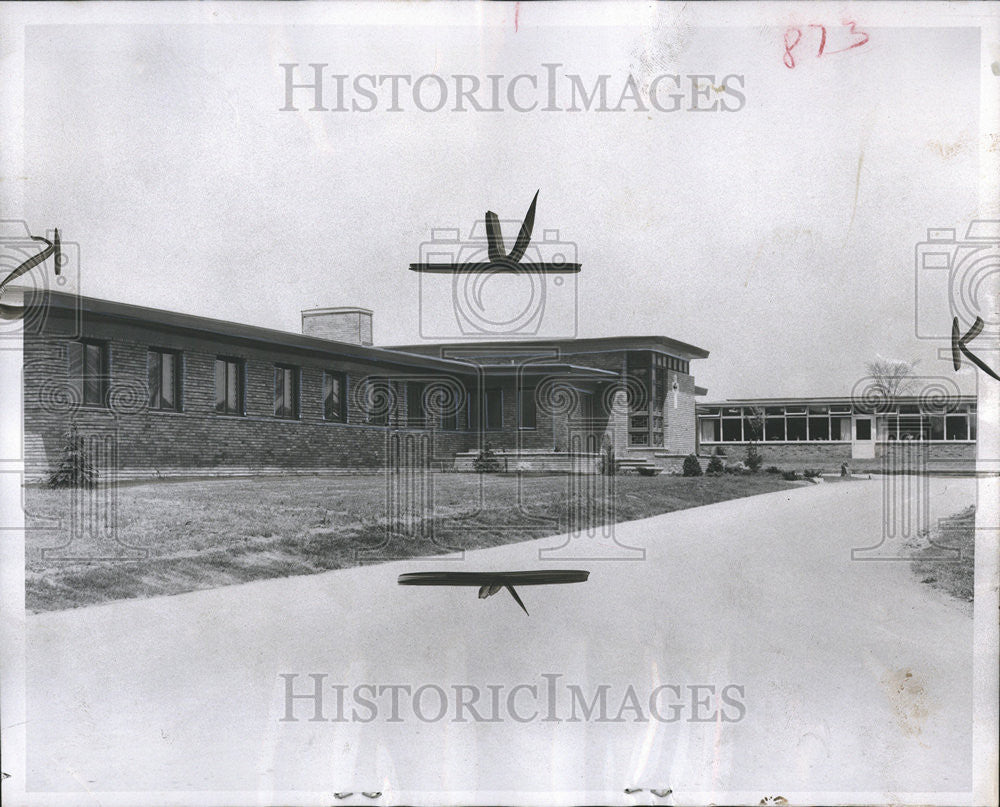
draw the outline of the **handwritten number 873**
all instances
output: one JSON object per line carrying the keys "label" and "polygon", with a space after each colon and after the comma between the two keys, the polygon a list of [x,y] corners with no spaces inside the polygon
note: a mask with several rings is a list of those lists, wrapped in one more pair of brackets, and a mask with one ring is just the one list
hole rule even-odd
{"label": "handwritten number 873", "polygon": [[[818,28],[820,32],[820,39],[816,55],[817,59],[827,54],[840,53],[866,44],[870,38],[868,34],[856,29],[856,23],[852,21],[844,22],[845,27],[849,26],[851,35],[858,38],[847,46],[833,50],[826,50],[827,30],[825,26],[810,23],[809,28]],[[789,27],[784,34],[785,52],[783,56],[783,61],[786,67],[793,69],[796,63],[792,52],[801,41],[803,34],[801,28]]]}

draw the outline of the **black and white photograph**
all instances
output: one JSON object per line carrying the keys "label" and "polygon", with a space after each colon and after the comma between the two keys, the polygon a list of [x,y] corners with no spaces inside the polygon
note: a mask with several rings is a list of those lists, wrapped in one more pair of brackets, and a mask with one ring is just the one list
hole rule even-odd
{"label": "black and white photograph", "polygon": [[519,805],[927,805],[987,807],[998,805],[998,573],[1000,553],[1000,3],[360,2],[0,2],[0,798],[15,807]]}

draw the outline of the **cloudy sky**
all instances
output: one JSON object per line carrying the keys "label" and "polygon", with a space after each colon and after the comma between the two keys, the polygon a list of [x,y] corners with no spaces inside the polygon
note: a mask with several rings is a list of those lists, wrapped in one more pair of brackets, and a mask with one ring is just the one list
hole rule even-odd
{"label": "cloudy sky", "polygon": [[[583,271],[548,297],[556,319],[574,312],[579,335],[662,334],[707,348],[712,357],[693,366],[712,397],[847,394],[874,355],[919,359],[921,374],[955,376],[937,352],[948,343],[915,339],[914,298],[920,292],[913,251],[931,226],[963,230],[978,211],[980,48],[978,31],[969,28],[865,26],[868,42],[844,51],[859,38],[828,5],[818,21],[829,26],[823,56],[811,17],[776,15],[769,25],[728,25],[657,10],[608,15],[511,6],[434,13],[435,25],[408,12],[406,25],[340,10],[261,12],[245,23],[183,19],[132,25],[129,14],[25,28],[23,182],[9,200],[38,232],[56,226],[81,246],[82,291],[91,296],[298,331],[300,308],[357,304],[374,310],[376,344],[411,343],[438,328],[449,287],[407,271],[435,227],[467,230],[489,210],[518,221],[539,189],[535,234],[552,229],[575,249]],[[310,77],[309,63],[326,63],[325,75],[345,74],[347,108],[357,75],[441,76],[450,95],[443,110],[424,112],[404,86],[402,111],[392,112],[384,85],[374,111],[311,112],[310,94],[298,91],[298,111],[285,111],[284,63],[299,64],[298,78]],[[517,74],[530,74],[544,87],[546,64],[558,64],[559,111],[543,111],[545,92],[522,79],[518,104],[540,103],[533,111],[454,111],[454,75],[500,76],[503,88]],[[642,95],[661,74],[679,74],[687,91],[682,108],[671,113],[626,100],[623,111],[570,111],[568,74],[578,74],[588,89],[606,74],[610,107],[617,104],[631,74]],[[700,87],[729,80],[746,97],[724,96],[735,111],[689,111],[691,74]],[[783,61],[788,23],[803,31],[790,69]],[[520,292],[499,280],[483,292],[508,300]],[[420,105],[433,107],[440,84],[430,79]],[[333,79],[327,78],[325,103],[335,105]]]}

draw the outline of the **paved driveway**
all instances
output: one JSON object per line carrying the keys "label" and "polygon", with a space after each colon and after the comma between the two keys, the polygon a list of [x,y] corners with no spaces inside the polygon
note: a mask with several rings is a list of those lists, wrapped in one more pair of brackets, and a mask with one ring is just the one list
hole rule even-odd
{"label": "paved driveway", "polygon": [[[462,561],[410,561],[30,617],[27,630],[29,789],[212,791],[218,801],[235,801],[237,792],[264,791],[263,801],[292,801],[290,790],[329,805],[336,791],[383,791],[382,802],[354,795],[341,803],[434,802],[443,791],[480,791],[482,802],[514,802],[517,793],[574,792],[578,800],[648,804],[652,796],[625,796],[629,787],[674,789],[672,804],[822,791],[841,794],[840,800],[885,801],[890,793],[971,789],[972,618],[956,604],[913,579],[905,563],[851,561],[851,549],[877,544],[881,535],[882,481],[807,487],[658,516],[617,527],[617,540],[646,549],[645,561],[539,561],[539,549],[562,543],[551,538],[471,553]],[[398,587],[394,581],[402,571],[468,569],[590,568],[588,583],[521,590],[530,618],[504,592],[482,602],[471,589]],[[345,685],[347,712],[372,715],[352,698],[357,684],[425,686],[417,717],[412,698],[400,689],[399,722],[391,721],[390,690],[362,692],[375,703],[375,720],[337,722],[336,684]],[[975,501],[970,480],[933,480],[932,513],[945,516]],[[297,694],[310,693],[315,679],[323,683],[323,722],[312,721],[313,700],[292,701],[293,722],[284,722],[288,679]],[[457,723],[454,684],[478,687],[480,722],[466,709]],[[596,706],[590,718],[572,721],[573,687]],[[435,685],[445,691],[447,715],[435,720],[440,700]],[[606,720],[598,720],[601,691],[607,696]],[[653,718],[649,701],[654,691],[661,719]],[[556,689],[556,706],[544,699],[550,685]]]}

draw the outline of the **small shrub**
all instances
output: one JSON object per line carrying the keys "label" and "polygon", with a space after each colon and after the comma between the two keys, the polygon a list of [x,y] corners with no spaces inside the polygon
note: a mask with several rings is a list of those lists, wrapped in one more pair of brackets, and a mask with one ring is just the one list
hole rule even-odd
{"label": "small shrub", "polygon": [[600,460],[600,471],[603,475],[614,476],[617,471],[617,464],[614,444],[608,440],[603,444]]}
{"label": "small shrub", "polygon": [[766,473],[773,474],[778,474],[782,473],[780,468],[772,465],[766,469]]}
{"label": "small shrub", "polygon": [[690,454],[685,457],[683,464],[683,476],[688,477],[693,477],[702,476],[703,472],[699,460],[695,454]]}
{"label": "small shrub", "polygon": [[487,443],[474,460],[473,464],[476,472],[481,473],[496,473],[500,471],[502,466],[492,449],[491,445]]}
{"label": "small shrub", "polygon": [[66,434],[59,465],[49,476],[47,482],[51,488],[93,488],[97,483],[98,471],[87,452],[84,438],[79,435],[74,425]]}
{"label": "small shrub", "polygon": [[713,476],[722,474],[725,470],[724,464],[720,455],[716,454],[710,458],[706,471],[707,475],[711,475]]}
{"label": "small shrub", "polygon": [[751,443],[748,445],[745,463],[751,472],[757,472],[760,468],[763,462],[763,459],[757,448],[755,443]]}
{"label": "small shrub", "polygon": [[714,450],[714,454],[720,457],[725,457],[726,453],[725,449],[721,446],[716,446]]}
{"label": "small shrub", "polygon": [[800,479],[799,475],[794,471],[786,471],[782,473],[782,478],[787,481],[795,481]]}

